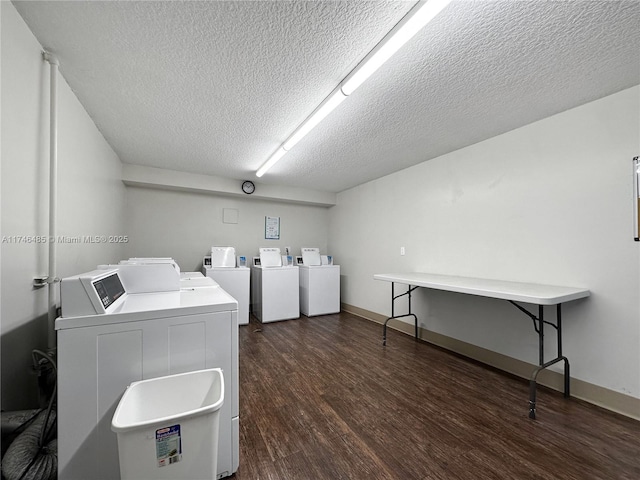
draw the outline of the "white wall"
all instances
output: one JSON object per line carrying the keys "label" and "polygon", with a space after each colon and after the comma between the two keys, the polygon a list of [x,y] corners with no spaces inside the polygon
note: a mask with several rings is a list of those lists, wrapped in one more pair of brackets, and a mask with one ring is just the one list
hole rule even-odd
{"label": "white wall", "polygon": [[[47,344],[46,320],[47,304],[47,288],[33,289],[32,277],[47,274],[48,256],[47,244],[28,243],[24,240],[10,240],[14,237],[48,236],[49,66],[42,58],[42,48],[9,1],[1,4],[1,117],[1,234],[4,240],[1,247],[1,357],[2,409],[9,410],[29,408],[37,404],[36,377],[29,374],[32,348],[45,349]],[[122,164],[95,126],[64,80],[60,75],[58,81],[59,121],[58,159],[59,163],[58,236],[111,235],[122,233],[124,196],[125,188],[121,181]],[[58,276],[62,277],[92,269],[100,262],[117,260],[122,257],[123,245],[101,242],[90,244],[58,244]]]}
{"label": "white wall", "polygon": [[[127,187],[127,232],[129,239],[126,248],[126,256],[172,256],[184,271],[201,270],[203,257],[207,255],[213,245],[234,246],[238,255],[246,255],[248,259],[258,254],[258,247],[280,247],[283,252],[285,246],[291,247],[294,254],[299,254],[301,246],[318,247],[326,253],[328,214],[327,208],[258,200],[248,196],[240,199],[236,198],[175,191],[133,187]],[[265,240],[265,216],[280,217],[280,240]],[[238,224],[223,223],[223,209],[236,209],[238,214]]]}
{"label": "white wall", "polygon": [[251,198],[252,200],[275,201],[328,207],[335,205],[336,194],[307,188],[277,185],[271,185],[258,182],[254,182],[255,190],[251,197],[247,197],[241,190],[242,181],[235,179],[212,175],[198,174],[167,169],[130,164],[124,163],[123,168],[123,181],[127,186],[131,186],[185,191],[202,194],[231,197]]}
{"label": "white wall", "polygon": [[[343,270],[343,302],[378,313],[390,314],[389,285],[372,279],[374,273],[412,270],[590,287],[593,297],[565,306],[565,353],[571,358],[573,377],[640,398],[640,245],[632,240],[632,205],[631,158],[640,153],[639,87],[625,91],[341,193],[332,209],[275,202],[126,187],[121,182],[122,165],[62,78],[59,82],[60,108],[59,235],[128,235],[129,244],[60,244],[58,276],[65,276],[128,256],[174,256],[185,270],[196,270],[211,244],[229,244],[251,257],[259,246],[316,246],[334,255]],[[1,1],[2,55],[1,233],[3,237],[47,235],[48,135],[48,65],[42,59],[40,46],[10,3]],[[1,311],[2,409],[28,408],[35,403],[35,378],[27,376],[31,349],[46,346],[46,289],[32,289],[32,277],[46,273],[47,245],[20,242],[1,244]],[[416,310],[424,327],[525,361],[535,362],[537,346],[530,320],[503,302],[445,293],[420,291],[416,293]],[[281,240],[264,240],[264,215],[281,216]],[[236,208],[239,213],[239,224],[222,223],[222,208]],[[406,247],[406,257],[399,256],[400,246]]]}
{"label": "white wall", "polygon": [[[589,287],[591,298],[570,303],[563,308],[564,352],[570,359],[572,377],[640,398],[640,244],[633,241],[632,158],[640,153],[640,87],[635,87],[338,194],[337,206],[330,210],[329,248],[341,261],[343,277],[342,302],[383,315],[390,315],[390,284],[373,280],[374,273],[419,271],[561,285]],[[415,293],[415,304],[421,327],[531,363],[537,363],[537,338],[531,321],[506,302],[442,292],[419,290]],[[406,247],[406,256],[400,256],[400,246]]]}

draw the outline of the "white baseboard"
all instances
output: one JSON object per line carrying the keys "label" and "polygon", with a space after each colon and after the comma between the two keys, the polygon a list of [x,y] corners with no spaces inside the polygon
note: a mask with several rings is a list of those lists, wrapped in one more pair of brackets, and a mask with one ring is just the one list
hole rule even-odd
{"label": "white baseboard", "polygon": [[[532,372],[537,366],[533,364],[516,359],[419,327],[418,334],[420,339],[448,350],[514,375],[528,380]],[[640,399],[571,377],[571,396],[606,409],[640,421]],[[540,372],[537,378],[537,383],[561,392],[564,388],[564,378],[561,373],[546,369]],[[387,317],[364,309],[343,303],[341,306],[343,311],[347,312],[377,323],[383,324]],[[390,320],[388,327],[411,336],[414,336],[414,325],[397,320]],[[380,333],[382,339],[382,329]]]}

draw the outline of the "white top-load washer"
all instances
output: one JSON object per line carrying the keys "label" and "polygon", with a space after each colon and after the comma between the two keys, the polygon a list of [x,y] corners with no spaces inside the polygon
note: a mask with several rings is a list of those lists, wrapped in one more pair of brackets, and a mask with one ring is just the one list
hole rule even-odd
{"label": "white top-load washer", "polygon": [[181,272],[180,267],[174,259],[170,257],[131,257],[127,260],[121,260],[118,264],[147,264],[164,263],[168,263],[172,265],[176,270],[179,275]]}
{"label": "white top-load washer", "polygon": [[302,247],[301,256],[297,257],[297,263],[299,270],[300,296],[300,307],[301,313],[307,316],[313,316],[340,313],[340,265],[333,265],[332,257],[327,255],[320,255],[319,248]]}
{"label": "white top-load washer", "polygon": [[235,251],[235,247],[213,246],[211,249],[211,254],[203,259],[203,272],[205,276],[212,279],[238,301],[238,325],[245,325],[249,323],[250,272],[250,269],[246,267],[246,257],[239,257],[241,266],[237,266]]}
{"label": "white top-load washer", "polygon": [[188,280],[203,277],[203,274],[199,272],[183,272],[175,260],[170,257],[131,257],[127,260],[123,260],[119,262],[119,265],[128,264],[140,265],[159,264],[170,264],[175,268],[181,280]]}
{"label": "white top-load washer", "polygon": [[221,288],[219,284],[211,278],[210,278],[203,275],[199,277],[187,278],[180,278],[180,289],[198,288],[215,286]]}
{"label": "white top-load washer", "polygon": [[[137,258],[135,259],[123,260],[116,264],[109,264],[99,265],[97,269],[118,269],[123,282],[128,293],[147,293],[157,291],[166,291],[189,288],[218,285],[211,279],[205,277],[201,272],[181,272],[179,265],[171,258]],[[131,269],[135,269],[135,275],[126,275]],[[138,269],[142,265],[145,269]]]}
{"label": "white top-load washer", "polygon": [[204,275],[200,272],[181,272],[180,275],[180,279],[183,280],[187,280],[196,279],[204,277]]}
{"label": "white top-load washer", "polygon": [[[119,479],[119,462],[116,434],[110,430],[111,419],[122,394],[128,385],[135,381],[184,372],[219,367],[223,369],[225,392],[224,403],[220,411],[217,477],[231,475],[237,471],[239,459],[238,346],[237,302],[219,286],[187,288],[175,287],[177,271],[150,265],[95,270],[61,280],[61,316],[55,322],[58,339],[58,479]],[[164,291],[145,292],[143,278],[154,277],[158,283],[163,275],[167,282]]]}
{"label": "white top-load washer", "polygon": [[252,291],[252,311],[255,317],[263,323],[289,319],[297,319],[300,315],[299,288],[299,280],[298,267],[293,265],[291,261],[287,261],[284,266],[279,248],[268,248],[264,247],[259,249],[260,255],[252,267],[251,283]]}

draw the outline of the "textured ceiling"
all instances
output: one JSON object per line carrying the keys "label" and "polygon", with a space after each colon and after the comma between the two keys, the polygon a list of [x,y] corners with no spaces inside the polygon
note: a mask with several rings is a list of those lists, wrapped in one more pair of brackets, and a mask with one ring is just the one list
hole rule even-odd
{"label": "textured ceiling", "polygon": [[[349,0],[345,1],[17,1],[13,3],[42,45],[60,58],[60,71],[122,162],[239,179],[254,179],[254,172],[394,25],[413,7],[414,2]],[[258,181],[265,183],[337,192],[505,132],[640,83],[640,1],[634,0],[610,1],[571,0],[565,1],[521,0],[472,1],[457,0],[448,7]]]}

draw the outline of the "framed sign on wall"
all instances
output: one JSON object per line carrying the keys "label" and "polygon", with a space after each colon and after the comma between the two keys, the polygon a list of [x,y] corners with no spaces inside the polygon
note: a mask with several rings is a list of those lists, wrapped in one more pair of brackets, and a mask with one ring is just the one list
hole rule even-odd
{"label": "framed sign on wall", "polygon": [[271,239],[280,240],[280,217],[265,216],[265,239]]}
{"label": "framed sign on wall", "polygon": [[634,237],[635,241],[640,241],[640,157],[637,156],[633,158],[633,171],[634,193]]}

